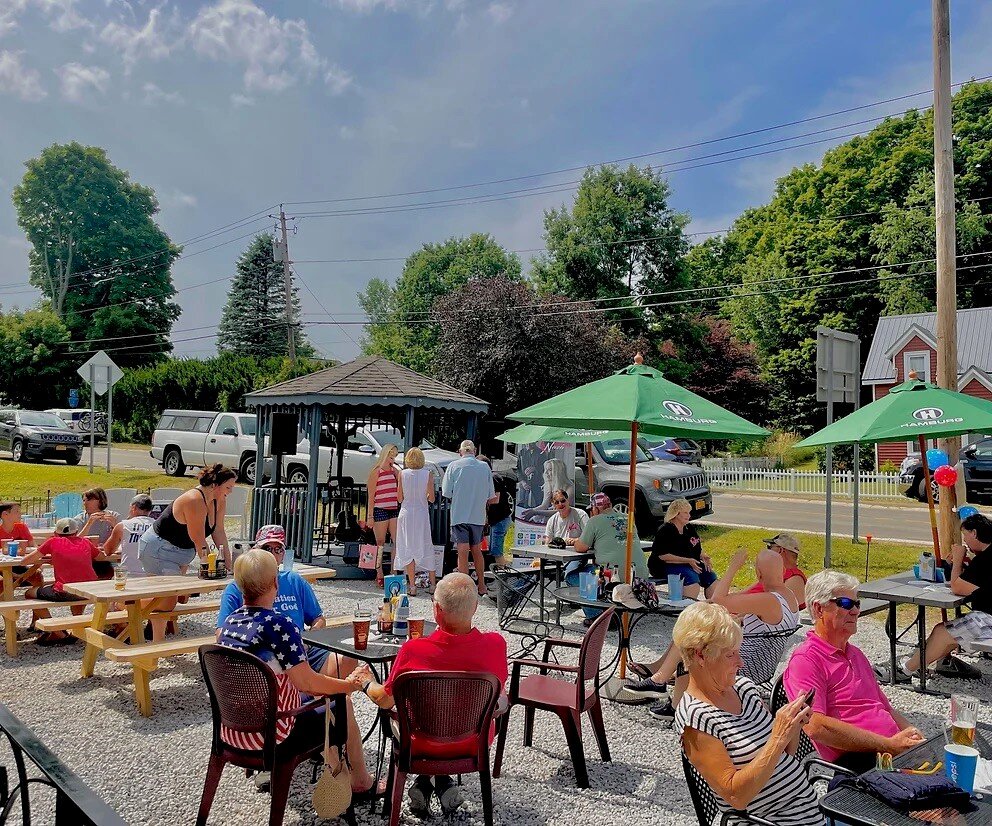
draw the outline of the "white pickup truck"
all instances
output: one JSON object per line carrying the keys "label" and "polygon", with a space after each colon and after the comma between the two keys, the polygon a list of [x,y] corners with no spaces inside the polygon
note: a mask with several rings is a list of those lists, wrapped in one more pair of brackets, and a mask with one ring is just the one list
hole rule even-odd
{"label": "white pickup truck", "polygon": [[[347,436],[343,460],[343,475],[352,478],[357,484],[364,484],[383,448],[388,444],[395,444],[401,450],[399,461],[402,466],[403,437],[399,431],[387,428],[372,428],[358,427]],[[305,484],[309,476],[309,440],[304,438],[299,441],[297,454],[283,456],[283,480],[293,484]],[[438,448],[422,439],[419,446],[424,452],[427,466],[431,468],[438,482],[447,466],[458,457],[457,453]],[[337,469],[337,452],[335,447],[322,444],[319,449],[318,482],[325,482]]]}
{"label": "white pickup truck", "polygon": [[203,467],[220,462],[238,470],[240,481],[253,485],[256,472],[256,419],[253,414],[187,410],[164,410],[154,432],[150,453],[163,467],[166,474],[173,476],[184,476],[188,467]]}

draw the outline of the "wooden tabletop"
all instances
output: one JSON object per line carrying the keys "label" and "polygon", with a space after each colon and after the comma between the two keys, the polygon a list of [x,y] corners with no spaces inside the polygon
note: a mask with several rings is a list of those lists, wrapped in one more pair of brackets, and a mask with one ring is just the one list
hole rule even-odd
{"label": "wooden tabletop", "polygon": [[66,591],[94,602],[108,602],[176,596],[211,592],[224,589],[231,580],[227,579],[207,580],[189,576],[167,576],[128,577],[125,589],[117,590],[114,580],[104,580],[76,583],[67,583],[63,586]]}
{"label": "wooden tabletop", "polygon": [[12,557],[4,553],[0,558],[0,568],[9,567],[21,566],[25,565],[23,556]]}
{"label": "wooden tabletop", "polygon": [[321,566],[302,564],[294,564],[292,570],[308,581],[312,581],[333,578],[337,575],[335,569]]}

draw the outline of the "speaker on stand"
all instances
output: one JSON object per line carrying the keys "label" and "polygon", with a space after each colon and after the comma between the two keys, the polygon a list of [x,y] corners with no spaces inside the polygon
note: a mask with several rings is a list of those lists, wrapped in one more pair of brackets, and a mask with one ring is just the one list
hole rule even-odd
{"label": "speaker on stand", "polygon": [[297,450],[299,427],[299,418],[297,413],[278,412],[271,414],[269,440],[269,451],[274,459],[274,469],[275,497],[273,511],[273,521],[277,524],[281,523],[281,513],[282,457],[286,454],[295,454]]}

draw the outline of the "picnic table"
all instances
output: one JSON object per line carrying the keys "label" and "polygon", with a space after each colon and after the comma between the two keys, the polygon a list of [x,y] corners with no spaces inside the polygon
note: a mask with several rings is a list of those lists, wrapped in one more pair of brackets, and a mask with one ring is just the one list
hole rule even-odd
{"label": "picnic table", "polygon": [[[535,545],[533,546],[513,546],[510,551],[515,555],[525,555],[539,560],[539,603],[542,622],[546,618],[545,597],[547,586],[546,568],[549,564],[554,566],[555,582],[556,588],[560,589],[562,584],[562,575],[564,567],[571,562],[575,562],[594,559],[594,554],[590,552],[579,552],[573,547],[567,547],[563,549],[551,548],[545,545]],[[560,601],[556,606],[556,620],[560,625]]]}
{"label": "picnic table", "polygon": [[[5,603],[15,601],[15,589],[42,566],[43,562],[39,561],[25,572],[15,574],[14,567],[23,567],[23,557],[11,557],[5,554],[0,557],[0,575],[2,575],[2,594],[0,594],[0,601]],[[17,650],[17,615],[20,609],[9,611],[4,611],[4,620],[6,649],[9,656],[16,656]]]}
{"label": "picnic table", "polygon": [[[912,570],[866,583],[858,588],[858,596],[879,599],[889,603],[887,629],[890,645],[890,684],[895,685],[897,666],[896,651],[897,634],[896,625],[896,609],[899,604],[917,605],[918,613],[917,624],[921,662],[925,662],[926,634],[926,611],[928,607],[946,610],[957,610],[968,598],[952,594],[949,584],[918,580]],[[919,692],[927,693],[927,681],[926,668],[921,667]]]}

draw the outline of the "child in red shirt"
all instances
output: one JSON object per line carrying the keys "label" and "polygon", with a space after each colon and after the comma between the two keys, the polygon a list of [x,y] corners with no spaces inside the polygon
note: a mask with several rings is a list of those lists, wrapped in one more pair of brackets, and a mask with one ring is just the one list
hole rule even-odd
{"label": "child in red shirt", "polygon": [[[0,506],[0,551],[6,552],[6,541],[15,539],[21,543],[21,553],[25,553],[25,548],[34,546],[34,539],[29,529],[21,520],[21,509],[19,504],[15,502],[2,502]],[[33,585],[43,585],[43,578],[40,571],[36,571],[35,574],[22,580],[22,584]],[[28,569],[21,566],[17,566],[12,569],[15,575],[25,574]]]}

